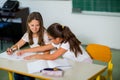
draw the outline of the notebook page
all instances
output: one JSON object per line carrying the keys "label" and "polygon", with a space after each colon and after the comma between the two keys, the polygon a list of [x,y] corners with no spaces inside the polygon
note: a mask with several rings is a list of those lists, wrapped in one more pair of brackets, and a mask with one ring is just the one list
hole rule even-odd
{"label": "notebook page", "polygon": [[28,73],[30,73],[41,72],[39,71],[45,68],[48,68],[48,64],[47,64],[46,60],[38,60],[36,61],[27,63]]}

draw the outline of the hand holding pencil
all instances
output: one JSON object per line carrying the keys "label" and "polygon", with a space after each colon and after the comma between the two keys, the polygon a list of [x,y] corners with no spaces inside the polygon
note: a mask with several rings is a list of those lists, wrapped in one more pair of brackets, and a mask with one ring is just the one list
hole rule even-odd
{"label": "hand holding pencil", "polygon": [[14,51],[18,50],[19,48],[19,46],[15,45],[13,47],[9,48],[8,47],[6,51],[8,55],[12,55]]}

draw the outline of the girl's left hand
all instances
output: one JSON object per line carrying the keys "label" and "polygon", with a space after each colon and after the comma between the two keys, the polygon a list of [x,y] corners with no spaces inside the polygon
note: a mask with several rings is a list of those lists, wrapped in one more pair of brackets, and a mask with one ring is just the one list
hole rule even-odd
{"label": "girl's left hand", "polygon": [[33,55],[32,55],[24,57],[25,60],[37,59],[37,54]]}

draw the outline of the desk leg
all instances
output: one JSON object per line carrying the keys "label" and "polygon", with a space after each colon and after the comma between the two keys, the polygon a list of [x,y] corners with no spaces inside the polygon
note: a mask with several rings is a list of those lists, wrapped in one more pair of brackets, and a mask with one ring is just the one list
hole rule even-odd
{"label": "desk leg", "polygon": [[98,75],[96,79],[96,80],[100,80],[100,75]]}
{"label": "desk leg", "polygon": [[9,71],[8,73],[9,77],[9,80],[13,80],[13,77],[12,72]]}

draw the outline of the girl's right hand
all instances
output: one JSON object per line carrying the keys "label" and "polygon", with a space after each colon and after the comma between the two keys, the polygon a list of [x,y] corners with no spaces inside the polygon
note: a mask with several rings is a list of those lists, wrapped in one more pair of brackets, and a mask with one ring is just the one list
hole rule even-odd
{"label": "girl's right hand", "polygon": [[7,48],[6,52],[7,52],[8,55],[12,55],[13,52],[11,48]]}
{"label": "girl's right hand", "polygon": [[16,53],[19,57],[20,56],[25,53],[23,50],[21,50]]}

